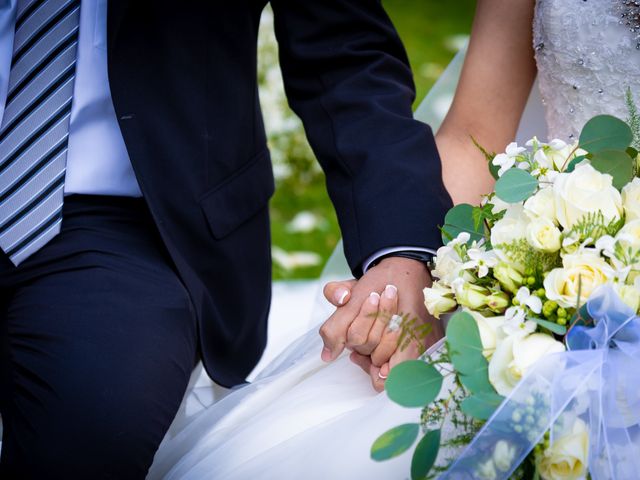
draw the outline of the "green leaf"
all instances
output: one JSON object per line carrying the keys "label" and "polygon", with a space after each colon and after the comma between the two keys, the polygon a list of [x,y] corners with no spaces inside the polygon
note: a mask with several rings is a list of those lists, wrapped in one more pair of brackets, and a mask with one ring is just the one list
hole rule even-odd
{"label": "green leaf", "polygon": [[501,403],[505,398],[495,393],[478,393],[464,399],[461,404],[462,411],[467,415],[479,420],[487,420]]}
{"label": "green leaf", "polygon": [[576,166],[588,157],[585,155],[580,155],[578,156],[577,156],[569,162],[564,171],[568,173],[569,173],[573,172]]}
{"label": "green leaf", "polygon": [[478,368],[478,362],[486,362],[482,353],[483,349],[478,328],[476,322],[470,314],[466,312],[457,312],[449,321],[446,332],[448,351],[453,365],[458,373],[467,374],[472,374],[476,372]]}
{"label": "green leaf", "polygon": [[428,432],[420,441],[417,446],[412,459],[411,468],[411,480],[422,480],[426,479],[429,472],[433,466],[437,457],[440,445],[440,430],[436,429]]}
{"label": "green leaf", "polygon": [[631,143],[633,139],[633,135],[629,126],[623,121],[615,117],[608,115],[600,115],[593,118],[586,123],[581,132],[579,142],[579,146],[591,153],[595,153],[607,150],[625,150]]}
{"label": "green leaf", "polygon": [[565,335],[567,331],[566,327],[550,321],[534,317],[528,317],[528,319],[533,321],[542,327],[558,335]]}
{"label": "green leaf", "polygon": [[613,178],[613,185],[619,190],[632,180],[633,176],[633,160],[627,155],[625,151],[613,150],[605,150],[594,154],[591,159],[591,163],[594,168],[602,173],[610,174]]}
{"label": "green leaf", "polygon": [[460,232],[467,232],[471,236],[470,241],[478,241],[484,237],[484,226],[481,224],[476,228],[473,217],[473,206],[468,204],[460,204],[449,210],[445,216],[443,229],[443,243],[446,244],[449,240],[457,237]]}
{"label": "green leaf", "polygon": [[376,461],[384,461],[395,457],[403,453],[411,447],[417,438],[419,431],[419,424],[415,423],[411,423],[398,426],[386,432],[376,439],[371,448],[371,458]]}
{"label": "green leaf", "polygon": [[505,172],[496,183],[495,188],[496,195],[502,200],[508,203],[517,203],[526,200],[535,192],[539,185],[538,180],[529,173],[521,169],[513,168]]}
{"label": "green leaf", "polygon": [[423,407],[433,402],[439,393],[442,386],[443,378],[441,374],[432,365],[420,360],[411,360],[400,363],[392,369],[385,383],[385,388],[391,400],[405,407]]}
{"label": "green leaf", "polygon": [[463,374],[459,373],[458,377],[463,386],[473,393],[495,393],[495,389],[488,380],[488,365],[486,361],[483,363],[479,362],[476,370],[471,373],[467,373]]}

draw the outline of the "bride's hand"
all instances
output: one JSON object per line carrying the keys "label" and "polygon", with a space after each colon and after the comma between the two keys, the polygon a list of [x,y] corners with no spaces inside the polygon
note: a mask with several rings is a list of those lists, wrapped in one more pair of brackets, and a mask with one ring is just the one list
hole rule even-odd
{"label": "bride's hand", "polygon": [[353,350],[352,360],[363,368],[372,378],[372,382],[377,391],[384,389],[384,379],[391,368],[402,361],[417,357],[424,346],[412,343],[407,349],[398,349],[399,329],[388,326],[395,313],[406,314],[423,322],[432,322],[432,332],[426,340],[427,347],[443,336],[440,327],[427,315],[422,291],[431,282],[425,266],[417,261],[390,256],[368,271],[359,281],[333,282],[325,286],[325,297],[339,309],[324,323],[320,330],[325,346],[322,353],[322,360],[333,361],[346,348]]}

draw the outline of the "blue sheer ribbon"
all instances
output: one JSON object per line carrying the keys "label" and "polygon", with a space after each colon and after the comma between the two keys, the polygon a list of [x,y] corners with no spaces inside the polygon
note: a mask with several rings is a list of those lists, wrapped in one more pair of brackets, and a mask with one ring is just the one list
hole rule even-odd
{"label": "blue sheer ribbon", "polygon": [[[640,317],[621,301],[611,286],[603,286],[588,301],[588,310],[594,321],[594,326],[574,326],[566,337],[567,351],[549,356],[538,361],[527,373],[448,470],[438,478],[445,479],[507,479],[548,432],[550,445],[558,442],[575,428],[577,422],[588,427],[588,468],[593,480],[638,478],[640,470]],[[576,478],[561,475],[557,478]]]}

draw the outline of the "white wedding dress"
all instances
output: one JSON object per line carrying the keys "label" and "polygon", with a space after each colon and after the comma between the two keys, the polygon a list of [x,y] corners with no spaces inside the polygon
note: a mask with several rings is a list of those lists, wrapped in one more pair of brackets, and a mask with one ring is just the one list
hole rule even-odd
{"label": "white wedding dress", "polygon": [[[369,458],[370,446],[381,433],[400,424],[419,421],[421,410],[398,407],[383,394],[376,394],[371,388],[369,378],[344,355],[332,364],[324,364],[320,359],[321,342],[316,327],[289,346],[282,355],[263,370],[254,383],[234,391],[218,402],[194,415],[183,415],[174,425],[159,450],[149,475],[149,479],[369,479],[400,479],[409,477],[411,454],[406,453],[390,461],[377,463]],[[621,19],[618,0],[538,0],[534,19],[534,44],[539,73],[538,83],[550,138],[575,139],[585,122],[594,115],[606,113],[626,119],[628,111],[623,97],[629,87],[638,101],[640,97],[640,40]],[[450,101],[461,63],[461,55],[452,64],[415,115],[437,127],[446,109],[441,106]],[[545,128],[537,122],[540,100],[535,86],[519,135],[521,142],[533,135],[545,135]],[[188,394],[185,402],[202,393],[209,387],[199,387]],[[318,310],[315,320],[320,322],[329,310]]]}

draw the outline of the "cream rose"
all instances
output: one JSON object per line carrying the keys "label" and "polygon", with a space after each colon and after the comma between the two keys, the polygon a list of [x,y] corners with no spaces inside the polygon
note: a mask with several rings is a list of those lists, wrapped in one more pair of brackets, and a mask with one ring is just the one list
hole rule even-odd
{"label": "cream rose", "polygon": [[532,219],[539,218],[545,218],[557,224],[554,192],[552,187],[548,187],[540,190],[534,195],[524,202],[524,211],[527,216]]}
{"label": "cream rose", "polygon": [[562,173],[556,178],[553,188],[558,222],[566,229],[570,229],[586,215],[600,211],[607,222],[622,217],[622,202],[620,193],[612,184],[612,177],[607,174],[603,174],[594,169],[589,163],[579,164],[572,173]]}
{"label": "cream rose", "polygon": [[607,282],[614,274],[612,267],[600,256],[588,253],[567,254],[563,259],[563,267],[555,269],[548,273],[544,281],[544,286],[547,298],[556,302],[562,307],[566,308],[575,307],[578,301],[578,294],[580,290],[580,302],[581,306],[588,299],[597,287]]}
{"label": "cream rose", "polygon": [[634,178],[632,182],[626,185],[622,190],[621,198],[627,221],[640,219],[640,178]]}
{"label": "cream rose", "polygon": [[576,480],[584,478],[587,473],[589,442],[589,436],[587,426],[583,420],[578,418],[574,421],[573,428],[568,433],[555,439],[554,443],[536,458],[536,465],[541,477],[545,480]]}
{"label": "cream rose", "polygon": [[490,382],[499,394],[508,395],[522,378],[526,372],[538,359],[550,354],[565,351],[564,345],[548,335],[540,333],[534,333],[523,337],[516,335],[509,336],[498,345],[489,363],[488,372]]}
{"label": "cream rose", "polygon": [[473,317],[478,327],[483,348],[483,356],[488,360],[490,360],[497,346],[505,337],[503,329],[501,328],[505,322],[505,316],[486,317],[477,312],[466,309],[464,310]]}
{"label": "cream rose", "polygon": [[537,250],[548,253],[558,252],[561,248],[561,232],[552,221],[546,218],[538,218],[529,223],[526,229],[526,237],[528,244]]}
{"label": "cream rose", "polygon": [[431,288],[424,288],[425,305],[429,313],[439,320],[441,314],[453,310],[457,305],[456,301],[453,299],[454,293],[452,289],[439,282],[435,282]]}
{"label": "cream rose", "polygon": [[496,444],[494,448],[493,456],[493,460],[497,470],[502,472],[506,472],[510,470],[513,465],[516,455],[516,447],[503,440],[499,440]]}

